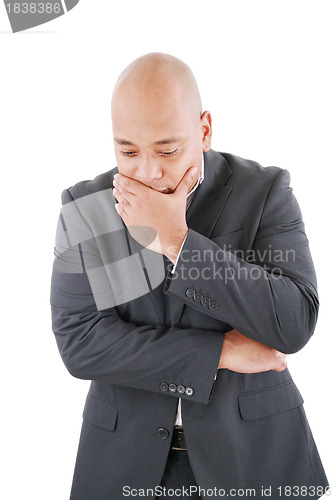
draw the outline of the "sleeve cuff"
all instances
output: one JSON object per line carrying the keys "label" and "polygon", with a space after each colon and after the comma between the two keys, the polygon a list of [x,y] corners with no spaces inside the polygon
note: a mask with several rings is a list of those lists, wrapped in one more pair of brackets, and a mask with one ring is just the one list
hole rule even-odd
{"label": "sleeve cuff", "polygon": [[187,233],[184,239],[178,254],[177,257],[176,261],[172,268],[170,272],[172,273],[170,274],[174,274],[175,270],[176,267],[181,253],[183,247],[186,240],[187,236],[188,233]]}

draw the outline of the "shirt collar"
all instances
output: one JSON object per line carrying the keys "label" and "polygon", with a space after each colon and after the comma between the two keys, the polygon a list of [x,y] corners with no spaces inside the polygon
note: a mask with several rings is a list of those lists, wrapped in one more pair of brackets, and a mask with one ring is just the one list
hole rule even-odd
{"label": "shirt collar", "polygon": [[202,156],[202,165],[200,174],[198,179],[195,185],[192,189],[187,195],[187,198],[193,194],[198,187],[202,182],[204,179],[204,156]]}

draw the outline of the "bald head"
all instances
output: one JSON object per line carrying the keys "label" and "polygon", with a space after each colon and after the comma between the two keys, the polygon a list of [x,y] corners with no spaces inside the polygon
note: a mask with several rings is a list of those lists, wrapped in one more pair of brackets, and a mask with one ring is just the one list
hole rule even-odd
{"label": "bald head", "polygon": [[189,109],[187,110],[199,119],[201,114],[202,107],[200,95],[196,81],[192,71],[183,61],[171,55],[160,53],[150,53],[139,58],[134,61],[123,71],[119,77],[114,90],[112,101],[112,110],[116,101],[123,98],[127,99],[132,98],[145,102],[145,107],[153,106],[154,108],[169,104],[178,99]]}
{"label": "bald head", "polygon": [[158,53],[151,53],[137,59],[122,72],[115,86],[112,98],[112,121],[116,156],[119,171],[129,177],[133,178],[154,189],[168,193],[174,190],[184,174],[192,166],[197,167],[198,177],[201,169],[203,151],[210,150],[211,130],[211,117],[208,111],[202,113],[200,96],[196,81],[191,70],[184,62],[170,55]]}

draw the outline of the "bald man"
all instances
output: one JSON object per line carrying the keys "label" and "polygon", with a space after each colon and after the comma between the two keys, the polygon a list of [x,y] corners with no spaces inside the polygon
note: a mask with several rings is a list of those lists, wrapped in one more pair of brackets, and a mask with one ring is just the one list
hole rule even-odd
{"label": "bald man", "polygon": [[70,500],[119,500],[126,497],[212,498],[253,496],[277,499],[298,495],[307,498],[320,498],[328,484],[303,408],[303,400],[288,371],[286,355],[300,350],[311,337],[316,323],[318,307],[315,274],[298,205],[289,186],[289,172],[275,167],[263,168],[257,163],[211,149],[212,123],[210,112],[202,110],[200,95],[191,69],[178,58],[153,52],[134,61],[120,74],[112,98],[112,120],[117,168],[63,191],[63,206],[58,224],[51,297],[53,328],[64,364],[73,376],[92,381],[84,409],[82,429]]}

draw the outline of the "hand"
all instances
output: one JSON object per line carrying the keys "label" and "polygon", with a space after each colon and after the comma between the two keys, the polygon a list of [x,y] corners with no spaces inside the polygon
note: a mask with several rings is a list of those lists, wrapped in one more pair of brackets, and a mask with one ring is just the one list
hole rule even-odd
{"label": "hand", "polygon": [[244,336],[234,329],[225,334],[220,360],[218,368],[224,368],[241,373],[253,373],[262,372],[270,370],[274,370],[280,372],[284,370],[287,366],[286,355],[274,349],[256,341],[250,339]]}
{"label": "hand", "polygon": [[[115,175],[113,193],[118,202],[115,206],[118,213],[131,233],[132,237],[145,247],[167,256],[174,264],[184,239],[188,231],[186,220],[186,196],[196,174],[198,170],[193,167],[187,170],[173,193],[169,194],[159,192],[131,178],[119,173]],[[150,237],[153,231],[154,237]]]}

